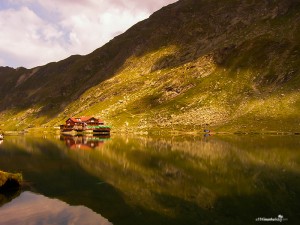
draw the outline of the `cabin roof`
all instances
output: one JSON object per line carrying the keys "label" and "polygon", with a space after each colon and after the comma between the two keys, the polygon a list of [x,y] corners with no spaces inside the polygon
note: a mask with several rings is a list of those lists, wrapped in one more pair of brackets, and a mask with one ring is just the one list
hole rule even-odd
{"label": "cabin roof", "polygon": [[85,122],[91,120],[89,119],[94,119],[98,121],[99,122],[103,122],[103,121],[94,117],[72,117],[68,119],[69,121],[69,119],[73,121],[74,122]]}

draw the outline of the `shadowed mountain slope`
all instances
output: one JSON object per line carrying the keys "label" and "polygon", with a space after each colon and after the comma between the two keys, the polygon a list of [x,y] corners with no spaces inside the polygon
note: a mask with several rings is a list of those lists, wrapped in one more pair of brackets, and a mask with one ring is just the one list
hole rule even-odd
{"label": "shadowed mountain slope", "polygon": [[161,128],[189,130],[200,129],[207,126],[221,130],[234,131],[298,131],[300,123],[300,94],[299,90],[300,60],[300,2],[295,0],[250,0],[246,1],[228,0],[181,0],[158,11],[147,19],[137,24],[102,47],[85,56],[72,56],[62,61],[31,69],[20,68],[15,70],[10,68],[0,68],[0,105],[2,125],[4,129],[23,129],[42,125],[51,127],[60,124],[68,117],[78,115],[92,115],[101,117],[115,128],[140,130]]}

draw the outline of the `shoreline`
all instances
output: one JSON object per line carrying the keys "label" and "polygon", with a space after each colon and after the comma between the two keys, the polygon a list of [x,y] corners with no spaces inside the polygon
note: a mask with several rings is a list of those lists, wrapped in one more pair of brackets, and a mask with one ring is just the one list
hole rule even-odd
{"label": "shoreline", "polygon": [[[110,134],[121,134],[152,135],[206,135],[204,134],[211,135],[280,135],[278,136],[285,135],[296,135],[294,136],[300,135],[300,131],[231,131],[233,132],[227,131],[216,131],[212,130],[209,132],[200,131],[196,130],[187,131],[171,129],[148,129],[143,130],[125,129],[115,129],[117,130],[112,129]],[[56,129],[42,128],[34,128],[30,129],[18,131],[10,130],[3,130],[2,133],[7,136],[15,136],[39,133],[40,135],[42,131],[43,134],[59,134],[63,135],[66,133],[60,131]],[[77,132],[72,132],[72,135],[84,135],[83,133]],[[88,134],[93,134],[92,132]]]}

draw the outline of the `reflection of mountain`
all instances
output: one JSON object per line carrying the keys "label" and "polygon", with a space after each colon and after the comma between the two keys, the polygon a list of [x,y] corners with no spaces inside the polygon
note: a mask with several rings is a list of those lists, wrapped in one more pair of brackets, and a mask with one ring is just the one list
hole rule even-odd
{"label": "reflection of mountain", "polygon": [[101,148],[104,144],[104,141],[110,137],[108,136],[102,136],[104,135],[98,136],[85,136],[87,135],[81,136],[62,135],[61,135],[60,139],[65,142],[66,145],[71,149],[76,149],[89,150],[97,148]]}
{"label": "reflection of mountain", "polygon": [[[214,138],[201,140],[192,138],[178,137],[167,138],[115,137],[103,147],[104,151],[75,152],[70,156],[80,164],[89,173],[104,180],[122,192],[126,202],[140,208],[146,208],[170,218],[176,218],[176,222],[171,224],[194,224],[193,222],[200,218],[204,220],[204,224],[215,224],[215,218],[221,219],[224,224],[245,224],[240,221],[249,221],[262,212],[272,214],[276,213],[277,208],[284,209],[284,214],[290,217],[299,210],[294,199],[288,204],[284,204],[294,195],[291,193],[299,193],[299,176],[300,166],[297,162],[300,156],[300,152],[295,152],[293,145],[296,137],[255,137],[247,136],[242,138],[234,136],[237,140],[232,139],[226,135],[223,140]],[[239,219],[234,222],[230,221],[231,214],[227,219],[222,217],[224,211],[239,214]],[[289,186],[289,190],[282,189],[283,184]],[[236,142],[244,144],[237,148]],[[260,205],[264,206],[260,210]]]}
{"label": "reflection of mountain", "polygon": [[[54,138],[35,137],[31,135],[25,135],[23,136],[11,136],[7,137],[2,145],[0,145],[0,165],[3,170],[10,171],[22,171],[23,177],[28,183],[27,189],[51,198],[57,198],[71,205],[83,205],[102,215],[114,224],[124,224],[128,225],[135,224],[159,224],[157,223],[145,223],[145,214],[149,215],[147,209],[143,210],[143,214],[136,214],[137,209],[126,203],[123,199],[123,195],[111,185],[107,183],[102,179],[94,176],[88,173],[78,166],[78,162],[71,158],[78,156],[79,158],[83,154],[88,154],[92,152],[100,152],[99,150],[93,151],[73,150],[66,147],[64,142],[58,139]],[[15,217],[18,217],[18,212],[15,210]]]}
{"label": "reflection of mountain", "polygon": [[0,225],[16,225],[23,224],[38,225],[54,224],[58,225],[63,224],[70,224],[109,225],[113,224],[106,219],[100,215],[94,212],[90,209],[84,206],[71,206],[57,199],[51,199],[46,197],[42,195],[35,194],[31,192],[23,192],[20,196],[9,203],[0,208]]}
{"label": "reflection of mountain", "polygon": [[71,205],[83,205],[102,215],[117,225],[128,225],[137,224],[150,225],[215,224],[233,225],[248,224],[260,215],[276,215],[280,213],[289,219],[289,223],[294,218],[299,218],[300,174],[300,151],[294,147],[299,145],[299,138],[295,136],[267,136],[253,135],[245,136],[218,135],[211,137],[204,138],[197,136],[165,136],[119,137],[115,136],[104,144],[101,150],[89,151],[67,149],[64,142],[52,139],[40,139],[30,136],[8,137],[0,147],[0,164],[3,169],[11,171],[22,171],[25,179],[31,183],[31,189],[46,196],[59,199]]}

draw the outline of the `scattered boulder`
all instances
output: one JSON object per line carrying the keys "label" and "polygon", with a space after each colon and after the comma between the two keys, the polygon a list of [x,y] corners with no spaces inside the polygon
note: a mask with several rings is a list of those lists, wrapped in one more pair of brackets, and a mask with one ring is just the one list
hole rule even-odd
{"label": "scattered boulder", "polygon": [[21,186],[22,182],[23,179],[21,174],[19,173],[14,174],[1,171],[0,172],[0,192],[3,192],[8,191],[12,189],[17,189]]}

